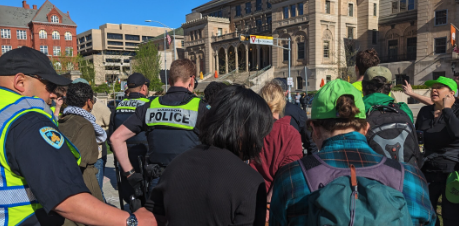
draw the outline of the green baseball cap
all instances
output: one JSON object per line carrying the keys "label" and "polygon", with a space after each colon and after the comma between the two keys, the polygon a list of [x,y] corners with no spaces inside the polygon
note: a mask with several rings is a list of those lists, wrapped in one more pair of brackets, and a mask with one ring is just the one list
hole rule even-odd
{"label": "green baseball cap", "polygon": [[450,173],[447,179],[446,185],[446,189],[445,193],[447,200],[451,202],[452,203],[459,203],[459,174],[457,171],[453,171],[455,172]]}
{"label": "green baseball cap", "polygon": [[361,112],[354,117],[364,119],[366,118],[365,110],[365,106],[362,97],[362,93],[356,89],[353,85],[346,81],[340,79],[336,79],[328,83],[321,88],[315,96],[312,103],[311,112],[311,119],[324,119],[339,118],[336,109],[336,103],[339,97],[343,95],[350,95],[354,97],[354,101],[356,106]]}
{"label": "green baseball cap", "polygon": [[429,87],[432,87],[433,84],[437,84],[438,83],[448,86],[452,91],[456,92],[457,90],[457,84],[453,79],[444,77],[443,76],[439,76],[437,80],[429,80],[425,82],[425,85]]}
{"label": "green baseball cap", "polygon": [[392,74],[388,68],[386,67],[378,66],[374,66],[369,68],[365,71],[365,72],[363,80],[366,81],[370,81],[374,78],[378,76],[384,77],[386,80],[386,84],[391,84],[392,82]]}

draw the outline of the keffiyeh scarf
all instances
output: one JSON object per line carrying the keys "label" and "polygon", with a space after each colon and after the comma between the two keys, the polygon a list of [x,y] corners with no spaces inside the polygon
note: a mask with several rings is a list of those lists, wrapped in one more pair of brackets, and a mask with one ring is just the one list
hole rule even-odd
{"label": "keffiyeh scarf", "polygon": [[72,114],[81,116],[85,118],[87,120],[93,125],[96,135],[96,140],[98,144],[105,142],[107,138],[107,134],[106,133],[102,128],[102,127],[95,123],[96,119],[92,114],[85,110],[81,108],[73,106],[69,106],[64,109],[63,113],[64,115],[68,114]]}

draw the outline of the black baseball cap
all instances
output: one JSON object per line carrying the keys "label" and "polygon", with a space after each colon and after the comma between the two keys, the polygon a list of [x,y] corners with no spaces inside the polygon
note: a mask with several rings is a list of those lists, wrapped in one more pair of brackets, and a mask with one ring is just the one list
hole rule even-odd
{"label": "black baseball cap", "polygon": [[27,47],[22,47],[7,52],[0,57],[0,76],[10,76],[15,75],[18,73],[22,73],[26,75],[36,75],[54,84],[59,85],[69,85],[72,81],[56,73],[51,62],[47,56],[41,52],[31,48]]}
{"label": "black baseball cap", "polygon": [[129,76],[127,80],[127,84],[128,88],[133,88],[141,86],[145,84],[148,86],[150,82],[143,74],[139,73],[133,73],[133,74]]}

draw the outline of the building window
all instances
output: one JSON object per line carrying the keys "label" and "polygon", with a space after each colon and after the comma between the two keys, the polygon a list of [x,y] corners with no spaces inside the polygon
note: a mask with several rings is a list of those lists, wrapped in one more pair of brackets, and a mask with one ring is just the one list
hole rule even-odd
{"label": "building window", "polygon": [[299,3],[298,6],[298,13],[299,17],[301,15],[303,15],[303,3]]}
{"label": "building window", "polygon": [[326,14],[330,14],[331,13],[330,10],[331,4],[330,6],[331,2],[330,1],[326,1],[325,4],[325,12]]}
{"label": "building window", "polygon": [[284,19],[288,19],[289,17],[288,7],[283,7],[283,17]]}
{"label": "building window", "polygon": [[348,39],[353,39],[353,28],[352,27],[348,27]]}
{"label": "building window", "polygon": [[303,88],[303,78],[301,77],[297,77],[297,88],[298,90],[302,90]]}
{"label": "building window", "polygon": [[11,37],[11,30],[9,29],[1,29],[1,38],[10,39]]}
{"label": "building window", "polygon": [[54,65],[54,69],[57,70],[62,70],[62,66],[60,62],[55,62]]}
{"label": "building window", "polygon": [[79,37],[79,42],[80,44],[85,42],[85,37],[81,37],[80,39]]}
{"label": "building window", "polygon": [[267,24],[270,25],[272,24],[272,17],[271,16],[267,16]]}
{"label": "building window", "polygon": [[328,41],[324,41],[323,47],[324,51],[323,57],[325,58],[329,58],[330,56],[330,41],[326,40]]}
{"label": "building window", "polygon": [[377,16],[377,3],[374,3],[373,6],[374,6],[373,11],[373,16]]}
{"label": "building window", "polygon": [[417,39],[416,37],[411,37],[413,38],[407,38],[407,60],[415,60],[416,58]]}
{"label": "building window", "polygon": [[73,56],[73,48],[71,47],[66,47],[65,50],[66,56]]}
{"label": "building window", "polygon": [[290,13],[291,17],[295,17],[296,15],[296,5],[291,5],[290,9]]}
{"label": "building window", "polygon": [[392,3],[392,13],[398,13],[398,8],[399,2],[397,1],[393,2]]}
{"label": "building window", "polygon": [[26,30],[17,30],[17,39],[20,40],[26,40],[27,38],[27,34]]}
{"label": "building window", "polygon": [[88,41],[92,40],[92,34],[88,34],[90,35],[86,36],[86,40]]}
{"label": "building window", "polygon": [[298,59],[304,59],[305,51],[304,52],[305,48],[305,42],[302,42],[298,43]]}
{"label": "building window", "polygon": [[405,12],[407,9],[406,1],[408,0],[400,0],[399,6],[400,6],[399,12]]}
{"label": "building window", "polygon": [[262,0],[256,0],[256,11],[262,10]]}
{"label": "building window", "polygon": [[125,45],[128,46],[137,46],[140,44],[138,43],[126,42]]}
{"label": "building window", "polygon": [[56,56],[60,56],[61,54],[61,47],[59,46],[54,46],[53,49],[53,55]]}
{"label": "building window", "polygon": [[9,51],[12,50],[12,46],[8,45],[2,45],[2,54],[4,54]]}
{"label": "building window", "polygon": [[183,41],[181,41],[181,47],[185,47],[185,42]]}
{"label": "building window", "polygon": [[247,14],[251,13],[251,2],[247,2],[246,5],[246,9],[245,7],[246,13]]}
{"label": "building window", "polygon": [[408,0],[408,10],[414,10],[415,6],[415,0]]}
{"label": "building window", "polygon": [[378,35],[378,31],[374,29],[373,31],[372,29],[372,44],[377,44]]}
{"label": "building window", "polygon": [[409,81],[409,76],[408,76],[405,74],[396,74],[395,77],[396,81],[396,85],[403,85],[407,84],[405,82],[405,79],[408,83]]}
{"label": "building window", "polygon": [[441,72],[432,72],[433,79],[436,80],[441,76],[445,77],[445,72],[443,71]]}
{"label": "building window", "polygon": [[267,8],[270,9],[271,9],[272,5],[271,6],[270,0],[268,0],[267,3]]}
{"label": "building window", "polygon": [[288,56],[289,56],[288,52],[289,54],[289,50],[286,49],[288,49],[288,45],[283,45],[284,48],[283,53],[283,61],[287,61],[289,60]]}
{"label": "building window", "polygon": [[434,53],[437,54],[441,54],[446,53],[447,39],[448,38],[444,37],[442,38],[435,38],[434,49]]}
{"label": "building window", "polygon": [[241,16],[241,6],[239,5],[237,5],[235,9],[236,9],[236,17],[239,16]]}
{"label": "building window", "polygon": [[111,33],[107,33],[107,38],[110,39],[117,39],[121,40],[123,39],[123,35],[121,34]]}
{"label": "building window", "polygon": [[65,40],[69,41],[72,40],[72,34],[70,32],[66,32],[65,35]]}
{"label": "building window", "polygon": [[68,62],[70,63],[67,63],[67,70],[74,70],[74,64],[72,62]]}
{"label": "building window", "polygon": [[140,36],[138,35],[125,35],[125,40],[127,40],[140,41]]}
{"label": "building window", "polygon": [[447,10],[442,10],[438,11],[435,11],[435,25],[443,25],[447,24]]}
{"label": "building window", "polygon": [[354,12],[353,8],[353,4],[349,4],[348,7],[348,15],[352,17],[353,17],[353,10]]}
{"label": "building window", "polygon": [[118,45],[122,46],[123,44],[123,42],[109,41],[106,43],[109,45]]}
{"label": "building window", "polygon": [[88,47],[92,46],[92,42],[88,42],[87,44],[86,42],[86,47]]}
{"label": "building window", "polygon": [[331,75],[326,75],[326,83],[329,83],[331,80]]}
{"label": "building window", "polygon": [[256,22],[257,31],[260,32],[262,31],[262,20],[261,19],[257,19]]}
{"label": "building window", "polygon": [[44,30],[40,30],[39,33],[39,38],[42,39],[47,39],[47,32]]}
{"label": "building window", "polygon": [[59,23],[59,19],[58,16],[54,15],[51,17],[51,22],[54,23]]}
{"label": "building window", "polygon": [[154,38],[153,36],[142,36],[142,41],[144,41],[144,42]]}
{"label": "building window", "polygon": [[40,48],[40,50],[43,54],[48,55],[48,46],[41,45]]}
{"label": "building window", "polygon": [[60,38],[60,35],[58,31],[53,31],[52,34],[52,39],[57,40],[61,39]]}
{"label": "building window", "polygon": [[388,54],[389,61],[394,62],[392,61],[397,61],[398,51],[398,40],[389,40],[388,43]]}
{"label": "building window", "polygon": [[217,32],[217,36],[221,36],[222,34],[222,28],[218,28]]}

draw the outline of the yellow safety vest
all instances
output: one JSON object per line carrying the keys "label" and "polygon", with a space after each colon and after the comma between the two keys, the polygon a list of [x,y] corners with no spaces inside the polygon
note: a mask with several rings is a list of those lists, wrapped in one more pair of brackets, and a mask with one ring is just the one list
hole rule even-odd
{"label": "yellow safety vest", "polygon": [[197,119],[200,99],[196,97],[194,97],[187,103],[183,105],[173,106],[169,106],[160,104],[158,97],[152,100],[149,108],[146,113],[145,119],[148,126],[166,126],[170,127],[183,129],[188,130],[192,130],[195,128]]}
{"label": "yellow safety vest", "polygon": [[[6,89],[0,87],[0,116],[1,135],[0,136],[0,224],[7,226],[17,225],[24,221],[36,211],[43,207],[38,202],[24,178],[14,173],[9,166],[4,147],[9,129],[13,122],[21,116],[30,112],[35,112],[43,114],[52,121],[56,123],[54,116],[49,107],[43,100],[35,97],[25,97]],[[66,143],[69,147],[77,161],[78,166],[82,160],[79,152],[67,138],[65,138]]]}
{"label": "yellow safety vest", "polygon": [[138,106],[141,106],[150,101],[149,99],[145,98],[138,98],[134,99],[125,99],[120,102],[117,106],[116,109],[117,111],[122,110],[124,110],[135,111]]}

